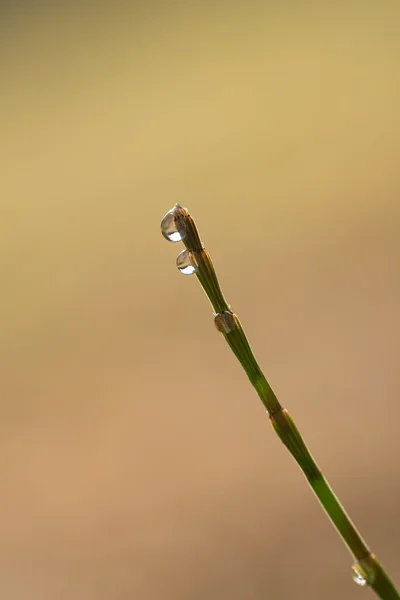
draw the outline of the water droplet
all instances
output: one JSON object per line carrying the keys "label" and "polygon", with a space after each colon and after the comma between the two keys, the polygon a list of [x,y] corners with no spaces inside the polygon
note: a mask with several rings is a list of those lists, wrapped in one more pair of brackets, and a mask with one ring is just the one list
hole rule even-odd
{"label": "water droplet", "polygon": [[175,205],[163,218],[161,224],[161,231],[163,235],[168,241],[173,242],[177,242],[182,241],[186,234],[186,225],[184,217],[177,212],[183,208],[179,205]]}
{"label": "water droplet", "polygon": [[365,560],[361,560],[354,563],[352,567],[353,573],[353,580],[357,585],[364,586],[372,584],[374,580],[374,573],[373,569],[369,563]]}
{"label": "water droplet", "polygon": [[178,255],[176,263],[179,270],[185,275],[190,275],[194,273],[198,270],[198,263],[196,257],[194,253],[186,249],[184,250]]}
{"label": "water droplet", "polygon": [[367,580],[357,572],[354,572],[353,576],[353,580],[357,585],[364,586],[367,584]]}
{"label": "water droplet", "polygon": [[231,332],[237,325],[237,319],[235,315],[230,311],[224,311],[221,313],[219,313],[215,316],[214,321],[216,327],[218,331],[222,333],[227,334]]}

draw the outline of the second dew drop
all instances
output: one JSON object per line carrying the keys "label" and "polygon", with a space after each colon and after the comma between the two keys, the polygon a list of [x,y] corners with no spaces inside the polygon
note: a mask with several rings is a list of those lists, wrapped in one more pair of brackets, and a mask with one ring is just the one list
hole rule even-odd
{"label": "second dew drop", "polygon": [[194,273],[198,270],[198,263],[196,257],[194,253],[186,249],[184,250],[178,255],[176,263],[178,268],[182,274],[186,275],[190,275]]}

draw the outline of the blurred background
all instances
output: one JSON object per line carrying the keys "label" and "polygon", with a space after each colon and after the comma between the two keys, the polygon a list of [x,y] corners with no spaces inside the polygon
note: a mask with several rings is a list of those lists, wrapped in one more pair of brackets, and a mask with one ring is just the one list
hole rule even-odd
{"label": "blurred background", "polygon": [[174,263],[182,244],[168,244],[160,234],[160,219],[177,201],[189,209],[213,258],[227,299],[241,318],[255,352],[281,402],[290,410],[319,464],[364,536],[400,585],[399,301],[400,217],[400,4],[395,0],[333,2],[198,2],[2,3],[0,11],[1,243],[0,434],[1,493],[0,592],[7,599],[261,600],[267,598],[372,598],[374,594],[351,583],[351,558],[315,500],[297,466],[271,430],[266,413],[238,363],[214,327],[211,308],[195,277],[182,277]]}

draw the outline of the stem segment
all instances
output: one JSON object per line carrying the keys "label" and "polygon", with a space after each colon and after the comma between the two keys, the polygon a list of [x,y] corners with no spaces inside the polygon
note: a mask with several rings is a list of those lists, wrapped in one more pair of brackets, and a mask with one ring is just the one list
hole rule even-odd
{"label": "stem segment", "polygon": [[222,293],[209,253],[203,246],[193,219],[184,207],[176,205],[174,209],[175,218],[185,232],[182,240],[188,250],[195,254],[198,267],[196,274],[214,309],[216,327],[222,334],[244,369],[267,411],[273,428],[302,470],[309,484],[347,547],[355,559],[354,569],[364,584],[368,584],[382,600],[399,600],[400,596],[394,585],[376,557],[371,551],[359,533],[318,467],[288,411],[282,407],[260,368],[254,356],[238,317],[231,310]]}

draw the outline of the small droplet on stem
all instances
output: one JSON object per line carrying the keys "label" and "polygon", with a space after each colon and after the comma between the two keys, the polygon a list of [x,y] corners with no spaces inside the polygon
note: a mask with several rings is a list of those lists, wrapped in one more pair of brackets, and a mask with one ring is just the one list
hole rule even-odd
{"label": "small droplet on stem", "polygon": [[185,249],[178,255],[176,263],[178,268],[182,274],[186,275],[190,275],[194,273],[198,270],[198,263],[196,258],[195,253]]}
{"label": "small droplet on stem", "polygon": [[224,334],[227,334],[237,327],[237,317],[230,311],[224,311],[221,313],[219,313],[215,316],[214,321],[217,330]]}
{"label": "small droplet on stem", "polygon": [[358,573],[354,571],[353,576],[353,580],[357,585],[364,586],[367,584],[367,580]]}
{"label": "small droplet on stem", "polygon": [[186,234],[186,225],[185,220],[182,216],[178,214],[178,210],[183,208],[177,203],[169,212],[168,211],[162,220],[161,225],[161,231],[164,237],[169,241],[174,243],[183,240]]}
{"label": "small droplet on stem", "polygon": [[352,567],[353,573],[353,581],[358,585],[362,586],[371,585],[374,580],[374,572],[371,566],[365,560],[361,560],[355,562]]}

